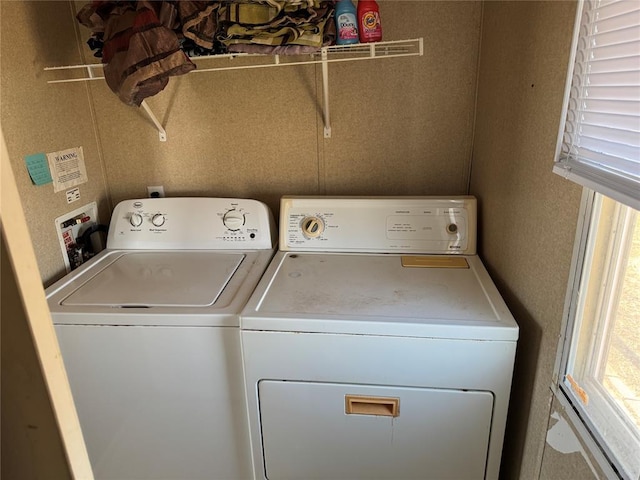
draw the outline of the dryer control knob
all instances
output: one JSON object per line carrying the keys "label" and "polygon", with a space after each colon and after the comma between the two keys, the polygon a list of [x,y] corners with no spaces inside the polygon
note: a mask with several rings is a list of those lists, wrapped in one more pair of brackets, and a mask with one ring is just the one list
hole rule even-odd
{"label": "dryer control knob", "polygon": [[301,228],[304,236],[308,238],[314,238],[319,237],[323,233],[324,229],[324,224],[323,220],[319,217],[313,216],[303,218],[301,224]]}
{"label": "dryer control knob", "polygon": [[234,209],[235,210],[228,210],[223,217],[223,224],[230,230],[235,231],[240,229],[244,225],[245,221],[245,217],[243,213],[239,211]]}
{"label": "dryer control knob", "polygon": [[159,213],[160,214],[155,214],[152,218],[152,224],[157,227],[160,227],[164,225],[166,219],[164,215]]}
{"label": "dryer control knob", "polygon": [[143,219],[142,215],[138,213],[132,213],[130,219],[130,224],[135,227],[138,227],[142,225]]}
{"label": "dryer control knob", "polygon": [[456,224],[452,223],[448,225],[447,225],[446,229],[449,234],[454,234],[458,233],[458,227]]}

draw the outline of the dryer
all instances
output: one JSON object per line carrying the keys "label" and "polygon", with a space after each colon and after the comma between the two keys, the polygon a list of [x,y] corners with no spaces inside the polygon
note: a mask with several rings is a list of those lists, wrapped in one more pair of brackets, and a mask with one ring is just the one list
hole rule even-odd
{"label": "dryer", "polygon": [[276,235],[272,215],[264,204],[250,199],[196,198],[131,199],[118,204],[113,213],[107,239],[106,250],[47,289],[46,294],[94,474],[96,479],[246,479],[252,476],[239,335],[239,314],[273,255]]}
{"label": "dryer", "polygon": [[241,315],[241,332],[255,478],[274,480],[291,479],[456,479],[498,479],[500,461],[518,332],[517,325],[476,253],[476,200],[472,197],[284,197],[281,202],[280,248]]}

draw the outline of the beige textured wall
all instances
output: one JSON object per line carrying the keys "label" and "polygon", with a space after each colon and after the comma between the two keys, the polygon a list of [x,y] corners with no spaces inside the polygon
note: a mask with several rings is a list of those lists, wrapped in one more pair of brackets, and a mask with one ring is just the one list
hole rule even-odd
{"label": "beige textured wall", "polygon": [[[65,273],[63,257],[56,235],[54,221],[57,217],[93,201],[98,203],[100,220],[109,220],[110,209],[98,142],[93,124],[87,84],[81,83],[69,84],[62,88],[56,88],[46,83],[47,76],[43,71],[44,66],[79,64],[80,60],[71,8],[69,2],[45,1],[0,1],[0,113],[8,150],[30,231],[38,257],[38,264],[44,284],[48,284]],[[53,152],[79,146],[83,147],[89,182],[80,185],[81,200],[68,205],[64,192],[54,193],[52,184],[41,186],[33,185],[24,164],[24,157],[29,154]]]}
{"label": "beige textured wall", "polygon": [[[481,234],[480,250],[488,268],[521,328],[504,453],[502,474],[505,479],[537,479],[540,471],[550,410],[552,377],[562,319],[564,302],[581,193],[580,188],[551,173],[560,117],[575,11],[574,2],[517,2],[485,2],[484,9],[471,192],[479,197]],[[548,455],[545,467],[546,478],[562,478],[563,462],[574,461],[562,455]]]}

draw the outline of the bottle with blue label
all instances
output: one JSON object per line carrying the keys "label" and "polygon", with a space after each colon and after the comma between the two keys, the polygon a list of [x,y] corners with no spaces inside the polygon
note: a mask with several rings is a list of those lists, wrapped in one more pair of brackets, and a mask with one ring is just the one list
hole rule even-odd
{"label": "bottle with blue label", "polygon": [[359,42],[357,15],[357,11],[352,1],[353,0],[339,0],[335,9],[336,33],[336,43],[339,45],[354,44]]}

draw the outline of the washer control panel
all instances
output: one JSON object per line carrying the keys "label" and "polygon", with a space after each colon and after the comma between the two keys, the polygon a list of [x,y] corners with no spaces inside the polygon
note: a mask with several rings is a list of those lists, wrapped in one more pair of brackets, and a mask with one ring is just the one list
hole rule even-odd
{"label": "washer control panel", "polygon": [[256,200],[228,198],[180,198],[165,197],[128,200],[119,203],[114,210],[107,239],[107,248],[114,249],[267,249],[274,248],[276,231],[272,214],[266,205]]}
{"label": "washer control panel", "polygon": [[476,254],[477,205],[476,198],[469,196],[451,197],[283,197],[281,201],[280,222],[280,249],[286,251],[323,251],[449,254]]}

